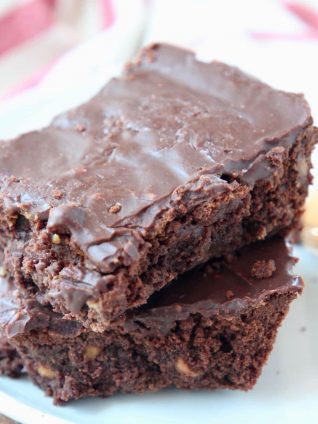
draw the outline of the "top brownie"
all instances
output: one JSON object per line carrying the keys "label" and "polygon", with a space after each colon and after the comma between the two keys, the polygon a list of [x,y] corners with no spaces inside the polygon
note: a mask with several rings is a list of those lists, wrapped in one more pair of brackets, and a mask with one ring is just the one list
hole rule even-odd
{"label": "top brownie", "polygon": [[218,62],[204,63],[197,60],[192,52],[167,45],[152,45],[144,50],[135,62],[128,65],[122,76],[111,80],[98,95],[87,103],[56,118],[49,127],[0,143],[0,248],[5,248],[5,266],[15,277],[20,289],[31,291],[40,303],[51,303],[56,311],[80,320],[97,332],[123,318],[123,312],[146,302],[148,297],[180,274],[211,257],[218,257],[253,241],[297,226],[310,180],[310,155],[316,136],[309,108],[303,96],[275,90],[235,68]]}

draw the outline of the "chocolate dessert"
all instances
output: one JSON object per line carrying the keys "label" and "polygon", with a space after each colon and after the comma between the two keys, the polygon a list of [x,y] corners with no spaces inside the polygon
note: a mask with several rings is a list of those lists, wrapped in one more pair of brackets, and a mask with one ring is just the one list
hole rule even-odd
{"label": "chocolate dessert", "polygon": [[1,280],[2,296],[0,302],[0,327],[11,345],[16,347],[32,380],[58,403],[89,396],[108,396],[118,392],[132,393],[157,390],[170,386],[185,389],[249,389],[253,387],[272,348],[279,325],[287,313],[290,303],[302,290],[302,280],[293,275],[291,269],[295,261],[291,256],[283,239],[276,239],[258,242],[221,261],[214,260],[184,275],[153,295],[147,304],[136,310],[127,312],[124,324],[100,333],[89,330],[76,321],[64,319],[62,315],[53,312],[50,306],[43,306],[33,299],[18,295],[12,280]]}
{"label": "chocolate dessert", "polygon": [[112,79],[93,100],[56,118],[49,127],[0,143],[0,248],[5,249],[5,268],[15,279],[17,285],[41,305],[52,305],[55,312],[80,321],[88,328],[100,332],[117,325],[124,319],[126,311],[146,303],[151,295],[180,275],[211,258],[217,258],[258,240],[297,228],[310,180],[310,155],[318,133],[313,126],[309,107],[302,95],[276,90],[235,68],[219,62],[205,63],[198,61],[193,53],[173,46],[156,44],[144,49],[139,58],[128,66],[121,77]]}

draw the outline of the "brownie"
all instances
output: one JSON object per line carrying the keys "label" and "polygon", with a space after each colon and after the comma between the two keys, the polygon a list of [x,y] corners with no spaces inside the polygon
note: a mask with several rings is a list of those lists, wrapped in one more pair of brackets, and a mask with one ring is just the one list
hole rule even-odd
{"label": "brownie", "polygon": [[185,389],[249,389],[253,387],[272,348],[278,327],[288,310],[289,304],[302,290],[302,280],[290,273],[294,261],[283,239],[276,238],[272,240],[261,241],[232,255],[225,261],[214,260],[184,275],[153,295],[147,304],[133,311],[128,311],[124,323],[100,333],[85,328],[77,320],[66,320],[49,306],[45,307],[34,300],[23,297],[19,300],[16,294],[10,296],[12,281],[7,281],[7,288],[0,304],[0,327],[7,339],[19,350],[31,379],[58,403],[89,396],[108,396],[118,392],[132,393],[157,390],[170,386]]}
{"label": "brownie", "polygon": [[127,66],[121,77],[112,79],[99,94],[87,103],[56,118],[49,127],[0,143],[0,249],[5,248],[5,266],[21,289],[43,305],[51,304],[56,312],[80,321],[87,327],[100,332],[124,320],[124,312],[145,303],[151,294],[196,265],[277,233],[283,235],[289,230],[298,228],[310,178],[310,155],[318,133],[313,126],[309,107],[302,95],[278,91],[232,67],[218,62],[206,63],[198,61],[193,53],[173,46],[156,44],[144,49],[136,61]]}
{"label": "brownie", "polygon": [[[16,349],[10,344],[4,334],[2,334],[1,327],[0,323],[0,375],[6,375],[15,378],[21,375],[23,369],[23,365],[22,360]],[[1,315],[5,309],[6,310],[5,304],[6,302],[6,297],[12,296],[13,294],[9,289],[9,284],[7,278],[2,275],[1,261],[2,259],[0,253],[0,285],[1,309]],[[8,314],[11,315],[11,312]]]}
{"label": "brownie", "polygon": [[0,337],[0,375],[6,375],[13,378],[19,377],[21,374],[23,369],[23,365],[22,360],[16,349],[8,343],[4,337]]}

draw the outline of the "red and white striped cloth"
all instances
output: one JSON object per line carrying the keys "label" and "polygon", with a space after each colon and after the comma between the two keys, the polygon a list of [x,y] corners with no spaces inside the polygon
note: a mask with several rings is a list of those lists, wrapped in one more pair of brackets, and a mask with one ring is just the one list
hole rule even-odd
{"label": "red and white striped cloth", "polygon": [[0,5],[0,98],[8,97],[24,89],[36,85],[65,52],[87,38],[111,27],[115,20],[115,10],[111,0],[1,0]]}
{"label": "red and white striped cloth", "polygon": [[[235,0],[222,0],[222,2],[207,0],[139,0],[147,11],[149,21],[145,27],[148,33],[146,40],[164,40],[184,45],[201,51],[210,52],[212,56],[232,62],[266,79],[269,71],[259,60],[254,60],[254,53],[247,56],[248,48],[255,49],[267,60],[267,49],[270,55],[275,56],[279,45],[285,57],[293,59],[292,50],[307,50],[314,42],[317,50],[318,40],[318,0]],[[26,89],[37,85],[67,51],[102,31],[108,31],[118,20],[117,5],[121,4],[120,14],[129,14],[136,4],[135,0],[0,0],[0,101],[8,98]],[[128,44],[132,34],[126,33]],[[258,73],[258,64],[262,64],[260,73]],[[275,75],[279,75],[279,70],[275,70]],[[298,61],[303,60],[303,53]]]}
{"label": "red and white striped cloth", "polygon": [[0,139],[10,138],[20,133],[47,125],[55,115],[84,102],[98,91],[106,81],[120,71],[124,63],[134,56],[142,41],[145,28],[146,0],[0,0]]}

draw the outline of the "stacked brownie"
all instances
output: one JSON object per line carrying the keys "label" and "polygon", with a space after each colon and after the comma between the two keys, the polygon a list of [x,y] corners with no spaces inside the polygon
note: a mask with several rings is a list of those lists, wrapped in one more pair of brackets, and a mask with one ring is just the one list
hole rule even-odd
{"label": "stacked brownie", "polygon": [[7,373],[25,366],[31,378],[58,402],[88,396],[155,390],[172,385],[184,388],[252,388],[270,351],[279,325],[292,301],[302,290],[301,280],[291,274],[293,261],[283,237],[298,228],[310,178],[310,155],[317,137],[308,105],[302,96],[275,90],[235,68],[217,62],[202,63],[190,52],[167,45],[152,45],[144,50],[136,61],[128,66],[121,77],[111,80],[99,94],[86,104],[56,118],[49,127],[0,144],[0,247],[3,252],[0,315],[2,335],[17,351],[4,344],[0,358],[0,370]]}

